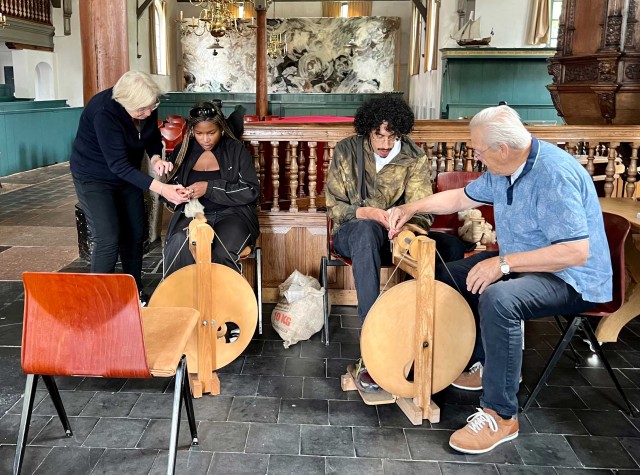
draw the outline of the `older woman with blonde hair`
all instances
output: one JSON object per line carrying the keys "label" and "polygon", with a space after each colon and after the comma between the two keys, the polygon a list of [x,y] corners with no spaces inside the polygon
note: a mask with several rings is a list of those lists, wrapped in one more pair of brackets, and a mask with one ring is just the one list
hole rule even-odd
{"label": "older woman with blonde hair", "polygon": [[168,185],[140,171],[145,151],[156,174],[160,176],[171,171],[174,164],[161,159],[162,147],[161,137],[157,124],[157,109],[162,91],[148,74],[138,71],[129,71],[122,76],[113,87],[98,93],[87,104],[81,116],[71,155],[70,166],[80,205],[85,213],[92,237],[91,273],[114,273],[119,254],[124,273],[130,274],[135,278],[144,304],[141,282],[145,216],[143,190],[152,190],[177,205],[188,201],[187,192],[181,185]]}

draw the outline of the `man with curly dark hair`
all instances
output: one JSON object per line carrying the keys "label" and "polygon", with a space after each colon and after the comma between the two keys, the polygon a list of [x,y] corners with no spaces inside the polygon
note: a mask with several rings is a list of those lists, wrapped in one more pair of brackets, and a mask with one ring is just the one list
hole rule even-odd
{"label": "man with curly dark hair", "polygon": [[[383,259],[390,260],[388,210],[397,205],[418,200],[432,194],[431,173],[425,152],[408,137],[414,125],[414,115],[411,109],[401,98],[388,94],[384,94],[363,104],[356,113],[354,125],[357,135],[342,140],[336,146],[328,176],[326,197],[327,211],[333,223],[334,249],[340,255],[351,259],[358,303],[358,313],[362,323],[378,296],[380,287],[380,271]],[[464,245],[457,237],[438,233],[430,233],[430,237],[436,241],[436,248],[445,261],[461,259],[464,255]],[[375,383],[369,378],[363,366],[359,361],[357,379],[364,389],[377,390]],[[416,214],[411,221],[427,231],[434,219],[430,214]],[[358,165],[359,150],[362,151],[362,165]],[[357,179],[362,174],[362,183]]]}

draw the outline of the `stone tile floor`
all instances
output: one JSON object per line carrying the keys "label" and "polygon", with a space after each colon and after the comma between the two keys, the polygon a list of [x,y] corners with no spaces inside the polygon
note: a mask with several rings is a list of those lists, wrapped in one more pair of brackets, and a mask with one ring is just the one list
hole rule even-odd
{"label": "stone tile floor", "polygon": [[[220,371],[222,394],[214,397],[206,395],[194,402],[201,447],[189,449],[186,421],[182,425],[177,473],[188,474],[538,474],[571,474],[640,473],[640,419],[632,419],[622,411],[622,401],[597,358],[578,339],[574,342],[585,363],[577,367],[567,355],[560,363],[532,409],[520,416],[521,436],[485,455],[471,456],[456,453],[447,446],[450,433],[462,425],[478,404],[479,394],[448,388],[434,397],[442,410],[441,423],[412,426],[396,406],[365,406],[355,393],[341,392],[339,376],[358,355],[358,320],[354,307],[333,307],[331,320],[332,344],[326,348],[317,336],[285,350],[268,320],[272,306],[264,305],[266,326],[238,359]],[[38,391],[23,474],[134,474],[165,473],[172,381],[154,381],[57,378],[75,435],[67,440],[46,391]],[[20,274],[25,270],[88,271],[85,263],[77,258],[74,213],[75,198],[67,164],[63,164],[3,178],[0,193],[0,473],[11,473],[25,378],[19,364],[23,302]],[[623,330],[617,343],[605,345],[606,353],[634,404],[640,405],[640,322],[632,322]],[[527,322],[521,398],[525,398],[540,373],[560,333],[551,320]],[[145,258],[145,288],[150,294],[159,281],[160,250],[156,244]]]}

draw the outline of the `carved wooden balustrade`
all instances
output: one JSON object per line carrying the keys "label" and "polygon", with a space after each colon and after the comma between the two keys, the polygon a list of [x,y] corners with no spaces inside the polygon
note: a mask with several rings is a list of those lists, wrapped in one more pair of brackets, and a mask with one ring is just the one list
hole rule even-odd
{"label": "carved wooden balustrade", "polygon": [[0,0],[0,12],[10,17],[17,18],[37,23],[52,24],[51,19],[51,13],[50,0]]}
{"label": "carved wooden balustrade", "polygon": [[[261,182],[261,211],[259,215],[261,233],[259,244],[263,250],[263,298],[265,302],[276,302],[279,295],[278,287],[295,269],[307,275],[318,276],[320,259],[326,252],[326,229],[324,185],[336,143],[354,133],[352,123],[307,124],[251,122],[246,124],[243,138],[251,151]],[[559,144],[582,162],[594,179],[600,196],[637,196],[636,186],[638,150],[640,146],[640,126],[553,126],[529,128],[533,135],[543,140]],[[430,160],[434,176],[440,171],[479,169],[479,164],[474,160],[467,123],[454,121],[418,121],[410,137],[423,146]],[[347,267],[331,267],[329,271],[329,288],[333,304],[355,304],[356,300],[351,270]],[[385,283],[392,274],[390,269],[383,269],[380,281]],[[250,262],[245,271],[251,283],[253,270]]]}
{"label": "carved wooden balustrade", "polygon": [[[249,145],[262,186],[261,201],[261,210],[275,212],[285,209],[291,212],[305,211],[313,213],[324,206],[324,184],[337,142],[354,133],[352,124],[347,122],[323,124],[264,123],[251,122],[246,124],[243,138]],[[602,196],[635,196],[636,190],[638,150],[640,146],[640,126],[534,126],[528,128],[535,137],[559,145],[581,162],[593,177]],[[430,161],[434,176],[440,171],[480,170],[482,165],[473,159],[468,124],[463,122],[439,121],[417,121],[410,137],[423,147]]]}

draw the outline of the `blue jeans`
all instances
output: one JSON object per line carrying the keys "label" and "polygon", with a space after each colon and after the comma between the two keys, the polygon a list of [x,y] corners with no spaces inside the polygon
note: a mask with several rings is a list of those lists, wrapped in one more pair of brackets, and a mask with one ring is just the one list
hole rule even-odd
{"label": "blue jeans", "polygon": [[[358,314],[362,323],[378,296],[380,289],[380,272],[383,260],[386,264],[391,264],[391,256],[387,230],[376,221],[365,219],[355,219],[342,224],[334,237],[334,249],[338,254],[351,260],[358,304]],[[465,244],[455,236],[431,231],[428,236],[436,242],[436,249],[445,262],[460,259],[464,256]],[[437,257],[436,262],[440,261]]]}
{"label": "blue jeans", "polygon": [[458,290],[470,305],[476,320],[476,345],[474,349],[474,358],[483,364],[483,374],[482,379],[483,393],[480,399],[482,407],[492,409],[500,414],[515,416],[518,412],[517,394],[519,389],[519,379],[522,363],[522,340],[521,321],[550,316],[578,314],[589,310],[594,307],[594,303],[585,301],[575,289],[558,277],[550,273],[513,273],[487,287],[482,294],[473,294],[466,290],[466,275],[480,261],[496,256],[498,252],[482,252],[466,259],[446,264],[450,274],[443,268],[436,270],[436,279],[445,282]]}
{"label": "blue jeans", "polygon": [[114,273],[119,254],[122,265],[123,272],[133,276],[139,289],[142,289],[142,268],[143,254],[145,213],[143,191],[133,185],[125,182],[117,184],[86,178],[81,178],[73,176],[73,180],[80,205],[84,212],[91,232],[94,243],[91,258],[91,273]]}

